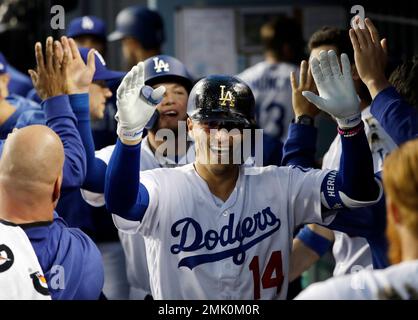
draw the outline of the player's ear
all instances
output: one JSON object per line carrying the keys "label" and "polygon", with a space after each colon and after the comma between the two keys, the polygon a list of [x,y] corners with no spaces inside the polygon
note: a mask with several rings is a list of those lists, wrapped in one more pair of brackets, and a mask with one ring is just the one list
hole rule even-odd
{"label": "player's ear", "polygon": [[62,175],[60,175],[55,182],[54,185],[52,197],[52,202],[54,203],[54,207],[56,206],[60,197],[60,193],[62,181]]}
{"label": "player's ear", "polygon": [[188,135],[190,138],[190,139],[194,140],[193,125],[193,121],[189,118],[187,118],[187,129]]}

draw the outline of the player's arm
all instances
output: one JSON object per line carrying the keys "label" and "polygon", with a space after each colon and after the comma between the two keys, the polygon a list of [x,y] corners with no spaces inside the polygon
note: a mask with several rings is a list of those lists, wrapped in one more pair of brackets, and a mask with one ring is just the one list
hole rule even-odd
{"label": "player's arm", "polygon": [[67,87],[71,106],[77,118],[77,128],[80,134],[86,154],[87,166],[87,173],[82,187],[87,190],[100,193],[104,193],[104,182],[107,165],[100,159],[95,157],[95,148],[90,123],[89,100],[88,90],[93,78],[95,70],[95,59],[94,50],[90,50],[88,56],[86,65],[82,59],[80,53],[74,40],[62,36],[61,41],[64,50],[68,51],[69,59],[67,70]]}
{"label": "player's arm", "polygon": [[371,112],[385,130],[398,145],[406,141],[418,137],[418,113],[416,109],[406,103],[398,92],[391,86],[384,73],[387,59],[387,46],[386,39],[381,40],[377,30],[369,18],[365,18],[366,29],[356,28],[350,30],[350,37],[354,50],[354,54],[357,70],[361,79],[367,86],[373,100],[371,107]]}
{"label": "player's arm", "polygon": [[[300,66],[299,82],[296,80],[296,76],[293,71],[290,76],[292,91],[292,105],[295,116],[295,121],[289,125],[288,136],[283,147],[283,155],[281,164],[285,166],[299,166],[307,168],[312,168],[315,164],[315,157],[317,134],[317,130],[313,122],[316,116],[320,111],[317,107],[306,99],[302,94],[303,91],[309,90],[313,90],[314,86],[314,82],[307,62],[303,60]],[[312,120],[312,123],[307,123],[303,120]],[[308,119],[303,119],[304,117]]]}
{"label": "player's arm", "polygon": [[65,78],[66,76],[65,72],[68,61],[68,54],[62,51],[58,41],[53,46],[53,41],[51,37],[47,39],[45,59],[42,50],[42,46],[39,42],[35,46],[35,51],[37,66],[36,70],[29,70],[33,83],[39,94],[43,100],[43,107],[46,120],[46,124],[58,134],[64,146],[65,158],[63,172],[63,176],[62,191],[80,187],[85,178],[86,170],[86,164],[85,153],[80,136],[76,128],[77,121],[74,114],[71,109],[68,97],[66,94]]}
{"label": "player's arm", "polygon": [[336,119],[341,140],[342,149],[339,172],[329,172],[322,181],[321,193],[323,212],[337,208],[353,208],[371,205],[380,199],[382,192],[381,184],[374,176],[373,162],[371,152],[365,134],[359,106],[359,100],[355,91],[351,73],[351,68],[349,60],[346,54],[341,54],[341,69],[335,52],[331,50],[330,52],[321,51],[319,60],[314,57],[311,61],[311,68],[314,79],[319,92],[319,96],[309,91],[303,91],[303,95],[320,109],[328,113]]}
{"label": "player's arm", "polygon": [[293,245],[290,258],[289,277],[289,282],[294,280],[318,261],[322,255],[326,253],[332,245],[334,241],[334,235],[332,231],[319,225],[312,224],[304,226],[293,240]]}
{"label": "player's arm", "polygon": [[155,112],[155,107],[161,100],[165,92],[165,87],[160,87],[154,90],[150,87],[144,85],[144,66],[142,61],[137,66],[133,67],[131,71],[126,75],[117,91],[117,106],[118,110],[116,116],[118,122],[117,129],[118,139],[107,169],[105,184],[105,198],[107,209],[111,212],[125,219],[133,221],[141,221],[149,205],[149,195],[148,191],[138,178],[140,170],[140,144],[145,126]]}

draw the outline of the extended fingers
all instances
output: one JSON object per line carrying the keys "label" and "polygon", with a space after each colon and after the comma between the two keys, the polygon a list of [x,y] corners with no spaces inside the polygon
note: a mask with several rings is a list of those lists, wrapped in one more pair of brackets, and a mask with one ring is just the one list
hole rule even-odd
{"label": "extended fingers", "polygon": [[375,45],[379,45],[380,41],[380,37],[378,32],[376,28],[372,22],[369,18],[366,18],[365,21],[365,23]]}
{"label": "extended fingers", "polygon": [[351,70],[351,65],[348,57],[347,54],[343,53],[342,55],[341,53],[341,62],[343,74],[346,77],[352,77]]}
{"label": "extended fingers", "polygon": [[321,68],[324,79],[327,78],[331,77],[333,75],[329,59],[328,54],[326,51],[322,50],[319,55],[320,67]]}
{"label": "extended fingers", "polygon": [[308,65],[307,61],[303,60],[302,61],[300,67],[299,83],[301,87],[305,87],[307,79]]}
{"label": "extended fingers", "polygon": [[295,73],[293,70],[290,74],[290,79],[292,90],[294,91],[298,89]]}
{"label": "extended fingers", "polygon": [[60,68],[63,61],[63,51],[61,43],[58,41],[54,41],[54,47],[53,62],[53,66],[56,71],[58,71]]}
{"label": "extended fingers", "polygon": [[46,66],[48,70],[52,70],[53,68],[53,39],[52,37],[48,37],[46,41],[46,50],[45,48],[46,54]]}
{"label": "extended fingers", "polygon": [[333,50],[329,50],[328,53],[329,62],[332,70],[333,75],[337,77],[342,76],[341,71],[337,56],[335,51]]}
{"label": "extended fingers", "polygon": [[44,71],[45,69],[45,65],[44,58],[42,50],[42,44],[39,42],[38,41],[35,45],[35,55],[36,59],[37,67],[39,71]]}
{"label": "extended fingers", "polygon": [[320,83],[324,81],[324,77],[321,70],[318,59],[316,57],[312,57],[310,61],[310,65],[312,72],[313,77],[316,84]]}

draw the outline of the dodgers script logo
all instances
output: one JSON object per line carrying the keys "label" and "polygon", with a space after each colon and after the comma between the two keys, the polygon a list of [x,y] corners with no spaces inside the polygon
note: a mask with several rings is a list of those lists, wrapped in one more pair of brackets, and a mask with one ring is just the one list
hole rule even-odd
{"label": "dodgers script logo", "polygon": [[[178,254],[181,252],[193,252],[205,247],[210,252],[216,248],[221,250],[216,252],[197,255],[187,257],[180,260],[178,267],[186,266],[191,270],[195,267],[202,264],[219,261],[233,256],[233,262],[238,265],[242,264],[245,261],[246,251],[258,243],[269,237],[280,228],[281,222],[271,210],[269,206],[251,217],[247,217],[238,222],[234,231],[234,223],[235,215],[231,214],[227,225],[223,226],[219,232],[215,230],[208,230],[204,234],[200,225],[197,221],[190,217],[184,218],[177,221],[172,225],[171,233],[174,238],[179,238],[179,242],[171,246],[171,254]],[[223,248],[237,243],[236,247],[222,251]],[[253,237],[258,231],[262,232],[255,237]]]}

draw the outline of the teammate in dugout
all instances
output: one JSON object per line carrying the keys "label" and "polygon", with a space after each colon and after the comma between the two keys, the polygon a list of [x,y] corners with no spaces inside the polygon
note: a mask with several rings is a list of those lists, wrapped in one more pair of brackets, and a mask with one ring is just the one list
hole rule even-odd
{"label": "teammate in dugout", "polygon": [[115,224],[122,232],[133,233],[139,232],[144,235],[149,268],[152,294],[157,299],[285,299],[287,291],[292,234],[296,226],[308,222],[332,222],[334,208],[367,206],[377,202],[381,196],[380,182],[374,178],[372,160],[365,136],[347,56],[342,54],[342,73],[335,52],[330,52],[319,60],[314,59],[312,69],[317,74],[319,93],[318,106],[338,119],[343,148],[340,172],[270,166],[263,168],[246,168],[240,164],[220,164],[208,160],[234,154],[233,139],[242,139],[242,133],[233,135],[219,129],[239,129],[252,128],[254,121],[254,98],[248,86],[233,76],[210,76],[199,81],[193,88],[189,98],[189,105],[193,106],[188,123],[189,133],[195,138],[196,162],[179,168],[150,170],[142,173],[138,182],[142,133],[164,92],[163,86],[154,90],[144,85],[143,62],[134,67],[123,80],[117,94],[118,118],[118,140],[107,170],[105,185],[106,204],[114,219]]}
{"label": "teammate in dugout", "polygon": [[30,100],[16,94],[9,90],[10,83],[11,79],[10,70],[10,66],[0,51],[0,139],[5,139],[15,126],[17,121],[20,116],[24,111],[39,108],[38,104]]}
{"label": "teammate in dugout", "polygon": [[[157,55],[144,61],[146,85],[156,87],[162,85],[167,89],[163,99],[158,105],[154,114],[153,123],[148,125],[148,132],[141,145],[141,171],[164,167],[174,167],[193,162],[195,158],[193,143],[188,141],[183,144],[180,122],[185,122],[187,118],[187,99],[192,86],[192,80],[186,68],[178,59],[165,55]],[[131,235],[119,232],[119,235],[125,255],[127,277],[130,285],[129,299],[147,299],[151,297],[151,291],[149,281],[149,276],[143,236],[139,234]],[[86,148],[88,164],[86,179],[82,192],[83,198],[91,205],[95,207],[105,206],[104,193],[104,180],[108,163],[116,145],[110,145],[94,153],[94,148]],[[165,141],[157,138],[157,134],[160,129],[167,129],[174,133],[172,143],[176,146],[173,150],[169,148],[164,148]],[[182,135],[186,135],[185,127]],[[89,142],[93,145],[92,138]],[[107,218],[103,216],[102,220]]]}
{"label": "teammate in dugout", "polygon": [[388,216],[387,236],[389,241],[389,256],[392,266],[382,270],[363,270],[355,274],[332,278],[324,282],[312,284],[295,299],[301,300],[324,299],[372,299],[397,300],[401,299],[414,300],[418,299],[418,282],[417,278],[418,268],[418,173],[418,138],[402,145],[385,159],[383,171],[383,182],[386,194],[386,205]]}
{"label": "teammate in dugout", "polygon": [[[78,122],[71,108],[70,101],[87,92],[95,70],[93,50],[89,54],[88,63],[86,67],[80,56],[74,58],[73,53],[78,53],[77,46],[70,46],[67,40],[62,43],[55,42],[53,47],[52,38],[48,38],[46,44],[46,56],[42,52],[41,43],[35,45],[37,68],[31,71],[31,75],[39,94],[44,100],[44,115],[47,124],[61,137],[64,146],[60,146],[55,139],[48,139],[51,135],[46,126],[31,126],[23,128],[10,135],[11,140],[5,140],[3,158],[6,170],[3,176],[4,186],[0,186],[2,190],[3,219],[22,226],[30,240],[49,285],[60,270],[64,270],[64,274],[59,275],[59,285],[50,286],[52,299],[99,299],[103,286],[103,268],[100,253],[90,238],[78,229],[68,227],[54,210],[65,182],[68,190],[71,184],[76,187],[74,173],[81,171],[83,175],[77,186],[80,187],[85,175],[85,153],[77,126],[82,124],[83,116]],[[65,153],[64,170],[56,174],[60,168],[62,147]],[[74,162],[74,167],[67,165],[73,161],[68,155],[81,158],[81,163]],[[89,79],[87,83],[68,76],[77,75]],[[22,181],[27,182],[32,181],[32,184],[22,185]],[[14,167],[9,165],[15,163]]]}
{"label": "teammate in dugout", "polygon": [[[354,29],[350,31],[350,36],[353,43],[357,70],[362,81],[367,84],[373,99],[368,116],[369,140],[374,158],[376,173],[382,171],[382,161],[379,155],[380,150],[389,152],[388,145],[399,144],[418,136],[417,113],[415,109],[407,104],[386,78],[384,74],[386,55],[379,41],[379,37],[376,30],[370,20],[366,19],[367,29]],[[333,250],[334,254],[338,253],[339,261],[345,257],[346,264],[344,268],[346,272],[357,271],[361,267],[368,267],[373,261],[373,268],[378,269],[389,266],[387,255],[387,244],[385,236],[386,220],[385,202],[383,198],[380,202],[368,208],[358,210],[353,214],[339,214],[328,227],[338,234],[343,233],[343,238]],[[296,277],[311,266],[326,251],[329,246],[323,236],[328,237],[329,230],[316,226],[312,230],[306,225],[294,241],[291,263],[291,279]],[[312,167],[316,136],[316,130],[313,126],[299,125],[292,125],[285,147],[284,165],[300,165],[306,167]],[[299,115],[304,114],[313,115],[317,113],[305,102],[299,91],[294,89],[295,98],[294,102],[295,112]],[[397,86],[404,91],[414,92],[415,88],[409,79],[397,79]],[[300,85],[302,89],[306,84],[307,76],[303,75]],[[368,44],[362,48],[356,43],[364,40]],[[386,144],[379,141],[379,137],[386,139]],[[335,270],[334,275],[341,274],[341,270]],[[414,102],[413,96],[409,95],[409,101]],[[413,77],[414,73],[410,73],[408,77]],[[375,61],[372,66],[369,61]]]}

